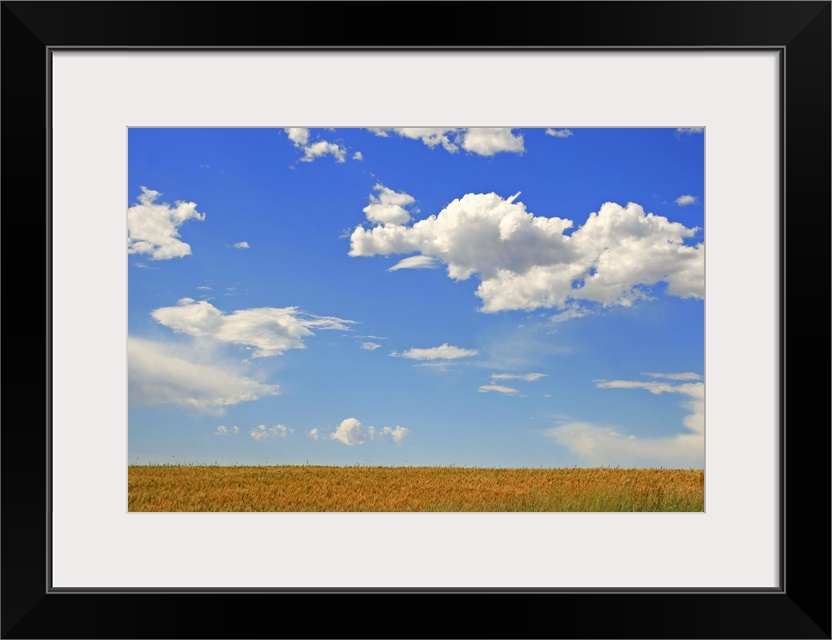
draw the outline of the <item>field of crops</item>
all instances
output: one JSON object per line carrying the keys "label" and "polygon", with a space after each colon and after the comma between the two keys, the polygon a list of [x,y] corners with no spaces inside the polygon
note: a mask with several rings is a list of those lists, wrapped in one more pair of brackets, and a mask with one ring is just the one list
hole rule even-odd
{"label": "field of crops", "polygon": [[302,465],[285,466],[130,466],[128,470],[128,511],[185,512],[312,512],[542,512],[704,511],[704,472],[699,470],[635,469],[603,468],[534,469],[442,467],[341,467]]}

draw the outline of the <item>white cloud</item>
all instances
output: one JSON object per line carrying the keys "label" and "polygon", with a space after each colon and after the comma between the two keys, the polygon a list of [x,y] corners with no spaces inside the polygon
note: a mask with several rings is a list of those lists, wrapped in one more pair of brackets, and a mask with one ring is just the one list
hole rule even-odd
{"label": "white cloud", "polygon": [[381,347],[381,345],[377,343],[371,342],[362,342],[360,346],[361,349],[371,351]]}
{"label": "white cloud", "polygon": [[410,225],[382,225],[366,229],[360,226],[352,232],[349,255],[353,257],[415,253],[441,261],[447,266],[448,277],[463,281],[475,275],[481,280],[476,294],[483,302],[481,310],[489,313],[507,310],[532,310],[542,308],[568,309],[575,301],[589,301],[607,305],[631,306],[634,301],[650,297],[644,287],[666,281],[668,295],[700,298],[704,297],[704,244],[692,246],[684,242],[699,231],[645,211],[639,204],[629,203],[625,208],[615,203],[606,203],[569,236],[564,232],[574,226],[572,220],[532,215],[521,202],[514,202],[520,194],[504,199],[496,194],[470,194],[452,201],[439,213]]}
{"label": "white cloud", "polygon": [[690,195],[682,195],[675,200],[675,203],[679,206],[686,206],[697,203],[697,197]]}
{"label": "white cloud", "polygon": [[261,424],[249,432],[250,436],[257,441],[263,441],[270,438],[285,438],[288,433],[294,432],[294,430],[288,428],[281,424],[279,424],[267,429],[266,426]]}
{"label": "white cloud", "polygon": [[431,269],[439,267],[439,262],[431,256],[419,255],[402,259],[397,264],[387,270],[391,272],[402,269]]}
{"label": "white cloud", "polygon": [[308,128],[296,128],[285,128],[284,130],[289,138],[297,148],[301,149],[304,153],[303,157],[299,158],[301,162],[311,162],[320,157],[331,155],[335,158],[336,162],[341,163],[345,162],[346,150],[343,146],[324,140],[320,140],[310,143],[310,132]]}
{"label": "white cloud", "polygon": [[246,241],[241,241],[241,242],[234,243],[233,248],[242,249],[249,249],[250,247],[249,243]]}
{"label": "white cloud", "polygon": [[134,407],[170,404],[189,407],[208,412],[221,412],[225,407],[271,395],[279,394],[279,386],[265,384],[239,374],[228,367],[194,362],[190,359],[176,354],[172,346],[135,338],[128,338],[128,374],[129,406]]}
{"label": "white cloud", "polygon": [[527,374],[492,374],[490,378],[492,382],[498,381],[515,379],[530,382],[536,381],[547,376],[547,374],[537,373],[529,373]]}
{"label": "white cloud", "polygon": [[694,382],[675,385],[668,382],[614,380],[610,381],[602,380],[598,380],[595,385],[599,388],[622,389],[643,389],[649,391],[655,395],[666,393],[682,393],[695,398],[701,396],[704,400],[704,383],[700,382]]}
{"label": "white cloud", "polygon": [[524,152],[524,140],[522,134],[514,135],[511,128],[468,128],[464,135],[461,146],[466,150],[484,156],[491,156],[501,152],[509,152],[520,153]]}
{"label": "white cloud", "polygon": [[550,317],[550,322],[555,324],[583,317],[590,314],[589,310],[576,304],[571,304],[564,310]]}
{"label": "white cloud", "polygon": [[340,423],[335,432],[330,435],[330,438],[337,440],[347,445],[356,445],[363,444],[367,439],[367,433],[363,428],[361,422],[354,418],[347,418]]}
{"label": "white cloud", "polygon": [[478,350],[460,348],[446,343],[437,347],[429,348],[412,348],[401,353],[392,353],[393,356],[419,360],[450,360],[475,356],[479,354]]}
{"label": "white cloud", "polygon": [[362,161],[363,159],[363,155],[361,151],[357,151],[353,154],[352,159],[358,161]]}
{"label": "white cloud", "polygon": [[547,431],[547,435],[573,452],[581,456],[588,465],[691,467],[704,467],[704,383],[700,382],[675,385],[657,382],[613,380],[609,381],[595,381],[598,388],[645,389],[654,394],[669,393],[678,393],[690,398],[683,405],[690,413],[682,420],[687,432],[671,436],[642,438],[634,435],[624,435],[618,430],[608,427],[578,422],[566,423]]}
{"label": "white cloud", "polygon": [[304,326],[329,330],[340,330],[349,331],[350,329],[348,325],[355,324],[356,321],[346,320],[332,316],[319,316],[311,314],[302,314]]}
{"label": "white cloud", "polygon": [[[450,368],[456,364],[456,362],[452,360],[440,360],[436,361],[422,362],[412,366],[416,367],[425,368],[438,371],[445,372],[449,371]],[[390,356],[396,356],[399,354],[391,353]]]}
{"label": "white cloud", "polygon": [[508,395],[515,395],[519,394],[519,390],[509,387],[501,385],[492,384],[488,385],[481,385],[477,390],[482,393],[493,392],[501,393]]}
{"label": "white cloud", "polygon": [[398,225],[406,223],[411,219],[411,215],[404,207],[414,203],[415,199],[407,193],[394,191],[378,183],[374,187],[375,191],[379,192],[378,196],[370,194],[370,205],[362,209],[368,220],[377,224],[385,224]]}
{"label": "white cloud", "polygon": [[320,157],[331,155],[335,158],[336,162],[341,163],[345,162],[346,149],[334,143],[321,140],[304,148],[304,156],[299,160],[302,162],[311,162]]}
{"label": "white cloud", "polygon": [[279,355],[289,349],[305,348],[303,339],[314,335],[310,328],[329,330],[349,330],[348,325],[355,322],[333,317],[324,317],[301,313],[296,307],[276,308],[267,307],[239,310],[229,314],[224,313],[206,301],[196,301],[191,298],[181,298],[176,306],[156,309],[151,314],[154,319],[176,332],[198,337],[207,337],[220,342],[254,347],[252,357],[266,357]]}
{"label": "white cloud", "polygon": [[390,435],[396,444],[400,445],[402,441],[407,435],[409,433],[409,429],[401,426],[396,426],[395,428],[385,427],[381,430],[380,435]]}
{"label": "white cloud", "polygon": [[257,441],[261,441],[266,439],[270,436],[266,430],[265,425],[259,425],[258,427],[250,431],[250,435],[253,439]]}
{"label": "white cloud", "polygon": [[222,436],[228,436],[228,430],[225,426],[221,425],[219,426],[218,426],[215,432],[215,435]]}
{"label": "white cloud", "polygon": [[525,150],[523,136],[513,134],[511,128],[444,128],[406,127],[404,128],[373,128],[369,130],[381,137],[388,137],[389,132],[394,132],[400,136],[410,139],[419,140],[431,149],[441,145],[447,152],[454,153],[461,147],[469,152],[485,156],[491,156],[500,152],[510,152],[521,153]]}
{"label": "white cloud", "polygon": [[568,129],[564,129],[556,130],[558,129],[547,128],[545,132],[546,135],[553,136],[559,138],[565,138],[569,137],[573,135],[572,131]]}
{"label": "white cloud", "polygon": [[152,260],[164,260],[186,256],[192,254],[190,245],[180,240],[179,228],[187,221],[193,219],[201,221],[205,220],[205,214],[196,210],[196,203],[191,202],[177,201],[173,207],[166,203],[157,204],[156,200],[162,193],[142,187],[142,195],[138,197],[139,202],[128,208],[127,216],[128,230],[128,254],[148,254]]}
{"label": "white cloud", "polygon": [[295,128],[285,128],[284,130],[287,134],[290,140],[298,147],[303,147],[307,145],[309,138],[309,129],[307,128],[293,127]]}
{"label": "white cloud", "polygon": [[240,431],[239,427],[235,425],[232,430],[235,435],[239,435]]}
{"label": "white cloud", "polygon": [[315,427],[306,433],[314,440],[329,439],[338,441],[351,446],[363,444],[369,440],[380,439],[391,437],[396,444],[400,445],[402,441],[409,433],[409,429],[398,425],[394,428],[388,427],[380,429],[370,426],[365,429],[360,421],[354,418],[347,418],[340,423],[336,430],[328,435],[324,435]]}
{"label": "white cloud", "polygon": [[690,135],[698,133],[704,133],[704,127],[690,127],[688,128],[677,128],[676,131],[679,134],[683,134]]}
{"label": "white cloud", "polygon": [[697,381],[703,379],[700,374],[692,372],[684,372],[682,373],[641,373],[643,375],[655,378],[661,378],[671,380],[690,380]]}
{"label": "white cloud", "polygon": [[452,128],[435,128],[413,127],[385,129],[379,128],[371,128],[370,131],[381,137],[388,137],[388,131],[392,131],[403,137],[416,140],[420,140],[428,147],[433,148],[440,145],[448,151],[452,153],[458,151],[458,146],[451,140],[449,136],[455,136],[460,129]]}

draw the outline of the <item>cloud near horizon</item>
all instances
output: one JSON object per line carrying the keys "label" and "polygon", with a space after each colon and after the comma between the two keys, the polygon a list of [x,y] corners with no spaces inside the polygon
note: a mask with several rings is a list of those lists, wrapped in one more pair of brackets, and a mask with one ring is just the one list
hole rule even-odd
{"label": "cloud near horizon", "polygon": [[612,202],[605,203],[569,236],[565,232],[575,224],[569,219],[532,215],[518,199],[519,193],[505,199],[494,193],[470,193],[451,202],[441,211],[411,225],[383,224],[366,229],[361,225],[351,233],[349,256],[366,257],[417,252],[422,257],[440,261],[446,265],[448,277],[458,281],[475,276],[481,281],[475,293],[482,301],[481,311],[487,313],[514,310],[530,311],[540,308],[573,309],[570,317],[578,317],[575,303],[586,302],[630,307],[635,301],[650,298],[646,288],[661,282],[667,283],[667,294],[683,298],[704,298],[704,243],[693,245],[686,243],[700,231],[644,211],[640,205],[631,202],[624,207]]}
{"label": "cloud near horizon", "polygon": [[[581,422],[567,422],[546,431],[546,435],[579,456],[589,465],[651,466],[704,468],[704,382],[693,382],[674,385],[666,382],[613,380],[598,380],[595,386],[605,389],[644,389],[656,395],[664,393],[677,393],[689,398],[682,404],[689,413],[683,420],[683,425],[688,431],[670,436],[645,438],[624,434],[618,429]],[[660,374],[667,379],[687,379],[688,374]]]}
{"label": "cloud near horizon", "polygon": [[365,429],[360,421],[354,418],[347,418],[342,421],[334,431],[328,434],[323,434],[319,429],[314,428],[307,432],[308,436],[316,441],[324,439],[334,440],[350,446],[359,445],[369,441],[391,437],[395,444],[400,445],[402,441],[409,433],[409,429],[398,425],[394,428],[386,427],[380,429],[370,426]]}
{"label": "cloud near horizon", "polygon": [[197,212],[195,202],[176,201],[174,206],[164,203],[155,203],[161,193],[141,186],[142,193],[138,198],[138,203],[128,208],[127,216],[128,236],[128,254],[138,254],[149,255],[151,260],[167,260],[186,256],[192,253],[190,245],[180,240],[179,228],[189,220],[205,221],[205,214]]}

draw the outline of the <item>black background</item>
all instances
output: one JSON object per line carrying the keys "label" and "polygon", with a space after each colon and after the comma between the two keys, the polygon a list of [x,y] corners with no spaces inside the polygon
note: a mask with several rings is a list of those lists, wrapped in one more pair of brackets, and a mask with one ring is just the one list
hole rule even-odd
{"label": "black background", "polygon": [[[2,375],[0,595],[0,632],[3,638],[441,638],[830,638],[830,244],[830,2],[750,2],[75,2],[2,2],[0,22],[2,97],[2,192]],[[781,257],[781,412],[782,580],[780,589],[748,591],[414,591],[157,592],[56,592],[49,590],[47,557],[49,384],[49,256],[48,49],[66,47],[130,47],[161,47],[522,48],[588,47],[717,49],[742,47],[780,49],[786,85],[783,93]]]}

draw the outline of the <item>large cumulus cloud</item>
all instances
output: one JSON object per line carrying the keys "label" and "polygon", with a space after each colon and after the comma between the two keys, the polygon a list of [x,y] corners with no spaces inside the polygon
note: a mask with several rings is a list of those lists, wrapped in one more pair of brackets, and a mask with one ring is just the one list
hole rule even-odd
{"label": "large cumulus cloud", "polygon": [[382,223],[371,219],[369,229],[359,225],[352,233],[349,255],[356,257],[413,253],[445,263],[449,278],[462,281],[475,275],[481,282],[475,294],[482,300],[481,311],[530,310],[541,308],[564,308],[572,301],[591,301],[606,305],[630,306],[635,300],[650,297],[649,287],[661,282],[667,283],[667,293],[674,296],[700,298],[704,297],[704,245],[689,242],[699,230],[647,212],[638,204],[628,203],[625,207],[609,201],[589,215],[585,223],[567,235],[575,224],[569,219],[534,215],[514,196],[503,198],[495,193],[479,194],[470,193],[451,202],[439,213],[411,224]]}

